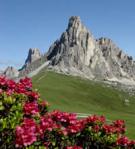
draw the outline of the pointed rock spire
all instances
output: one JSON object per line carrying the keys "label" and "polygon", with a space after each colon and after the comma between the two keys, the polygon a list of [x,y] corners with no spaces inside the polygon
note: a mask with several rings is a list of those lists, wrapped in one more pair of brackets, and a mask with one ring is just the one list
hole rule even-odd
{"label": "pointed rock spire", "polygon": [[62,65],[80,67],[82,67],[82,65],[87,65],[87,67],[90,63],[90,58],[93,56],[95,47],[96,47],[96,43],[92,35],[89,31],[83,24],[80,19],[80,17],[74,16],[72,16],[69,20],[68,27],[64,33],[61,36],[60,40],[57,40],[50,48],[47,54],[47,56],[48,60],[53,59],[52,63],[55,65],[58,63],[62,62]]}
{"label": "pointed rock spire", "polygon": [[75,27],[79,26],[81,23],[80,17],[78,16],[73,16],[69,18],[68,29],[72,27],[72,28]]}
{"label": "pointed rock spire", "polygon": [[37,48],[31,49],[30,47],[27,58],[25,62],[25,65],[28,65],[37,60],[41,58],[41,54],[39,49]]}

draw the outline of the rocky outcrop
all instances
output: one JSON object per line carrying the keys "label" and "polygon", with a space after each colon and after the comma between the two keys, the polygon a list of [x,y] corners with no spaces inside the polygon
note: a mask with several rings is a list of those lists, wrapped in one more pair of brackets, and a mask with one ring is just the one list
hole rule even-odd
{"label": "rocky outcrop", "polygon": [[[60,71],[67,72],[73,74],[80,74],[93,77],[92,70],[90,69],[89,68],[91,64],[93,58],[98,59],[102,58],[101,50],[99,50],[95,40],[92,35],[88,30],[82,23],[79,17],[71,17],[69,20],[69,22],[67,30],[61,36],[60,40],[57,40],[50,48],[47,54],[47,59],[52,61],[52,66],[57,66],[58,69],[60,69]],[[94,66],[91,66],[92,67],[94,68]]]}
{"label": "rocky outcrop", "polygon": [[41,58],[41,54],[39,49],[37,48],[31,49],[30,47],[28,54],[28,56],[25,62],[25,65],[26,67],[35,61]]}
{"label": "rocky outcrop", "polygon": [[[19,71],[19,77],[24,76],[28,74],[34,74],[38,72],[42,69],[46,67],[50,68],[59,72],[74,75],[80,76],[91,79],[98,79],[115,81],[119,81],[127,83],[134,82],[135,84],[135,63],[132,57],[129,56],[124,53],[112,40],[107,38],[103,38],[95,39],[91,32],[87,29],[83,23],[81,22],[80,17],[72,16],[69,20],[68,26],[65,32],[62,33],[61,37],[52,44],[48,51],[45,55],[41,55],[40,51],[36,48],[29,50],[28,56],[23,67]],[[10,74],[8,70],[6,74]]]}
{"label": "rocky outcrop", "polygon": [[46,62],[46,57],[42,55],[41,58],[36,60],[28,65],[26,66],[28,67],[24,67],[20,70],[19,74],[19,77],[22,77],[27,75],[31,73],[37,69]]}
{"label": "rocky outcrop", "polygon": [[109,73],[113,74],[114,77],[120,78],[135,79],[135,62],[134,62],[132,57],[130,56],[129,56],[123,52],[120,48],[115,45],[111,39],[105,38],[101,38],[97,40],[97,42],[99,45],[99,46],[102,51],[104,57],[110,68],[110,72]]}
{"label": "rocky outcrop", "polygon": [[80,75],[84,77],[90,78],[94,78],[118,80],[123,78],[131,80],[135,80],[135,63],[132,58],[128,56],[109,39],[107,38],[94,39],[94,38],[91,32],[84,26],[79,17],[74,16],[69,19],[69,21],[68,26],[65,32],[61,35],[60,39],[55,42],[52,44],[47,53],[47,59],[52,62],[51,63],[52,68],[63,72],[69,73],[73,75]]}
{"label": "rocky outcrop", "polygon": [[96,47],[95,41],[91,34],[81,22],[80,18],[78,17],[71,17],[69,21],[68,27],[66,31],[61,36],[60,40],[57,40],[50,48],[47,54],[47,56],[48,60],[52,60],[52,65],[62,64],[66,66],[72,66],[77,67],[81,69],[81,68],[83,64],[87,66],[90,64],[90,59],[94,54]]}
{"label": "rocky outcrop", "polygon": [[39,49],[35,48],[33,49],[29,49],[28,55],[24,65],[20,70],[19,77],[21,77],[25,76],[39,68],[40,66],[46,62],[46,56],[41,54]]}
{"label": "rocky outcrop", "polygon": [[14,68],[15,67],[10,66],[9,65],[3,73],[5,75],[10,78],[17,78],[19,75],[19,71]]}

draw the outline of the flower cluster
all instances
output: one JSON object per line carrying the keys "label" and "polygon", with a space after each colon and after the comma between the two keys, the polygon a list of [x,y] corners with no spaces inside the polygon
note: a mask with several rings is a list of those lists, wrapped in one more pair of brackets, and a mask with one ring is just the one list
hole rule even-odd
{"label": "flower cluster", "polygon": [[32,90],[32,83],[30,79],[26,78],[22,79],[18,82],[6,78],[3,75],[0,79],[0,136],[0,140],[1,148],[26,148],[30,149],[39,148],[44,148],[51,149],[55,148],[62,149],[80,149],[99,148],[103,149],[108,148],[120,148],[118,149],[126,148],[131,149],[135,148],[135,140],[130,140],[124,135],[126,130],[125,126],[125,122],[122,120],[117,120],[109,124],[106,121],[105,117],[103,116],[92,115],[86,118],[82,119],[78,119],[76,114],[73,113],[63,112],[56,110],[48,112],[48,107],[49,105],[47,101],[40,99],[39,93]]}
{"label": "flower cluster", "polygon": [[[19,137],[16,138],[17,146],[21,147],[22,146],[31,145],[35,142],[32,141],[34,140],[38,142],[41,142],[41,145],[43,145],[48,148],[53,148],[57,147],[65,149],[73,149],[94,148],[98,148],[96,147],[104,148],[111,147],[115,148],[119,147],[120,148],[124,147],[128,147],[129,149],[135,147],[135,141],[131,141],[126,137],[124,137],[123,133],[124,133],[123,129],[125,129],[125,124],[123,120],[117,120],[113,122],[111,123],[113,124],[106,124],[105,116],[101,116],[93,115],[83,119],[78,120],[76,114],[72,113],[63,112],[56,110],[39,117],[39,120],[37,124],[34,123],[34,128],[31,137],[23,143],[23,141],[21,142]],[[32,143],[30,144],[27,143],[30,138],[31,138],[30,142]],[[23,125],[18,129],[22,128],[22,130],[24,126]],[[20,132],[17,136],[21,136]],[[24,131],[26,136],[27,134],[28,133]]]}
{"label": "flower cluster", "polygon": [[34,115],[38,113],[39,111],[37,102],[26,102],[24,105],[23,110],[26,115]]}
{"label": "flower cluster", "polygon": [[27,77],[23,79],[20,79],[19,82],[16,82],[7,78],[4,76],[0,76],[0,93],[1,93],[5,92],[7,95],[11,95],[16,93],[21,94],[23,94],[27,96],[32,99],[37,99],[39,98],[39,94],[37,92],[33,91],[32,90],[32,83],[31,79],[27,78]]}
{"label": "flower cluster", "polygon": [[16,129],[16,139],[17,137],[16,142],[16,147],[21,147],[30,145],[34,142],[36,141],[36,132],[37,130],[35,121],[32,119],[25,118],[23,121],[21,126],[17,126]]}
{"label": "flower cluster", "polygon": [[[33,136],[36,134],[36,130],[34,130],[34,120],[35,122],[35,127],[37,127],[36,121],[33,118],[35,117],[36,120],[36,117],[41,114],[39,112],[46,114],[45,113],[47,112],[48,104],[47,102],[40,99],[39,93],[33,90],[32,89],[32,83],[31,79],[27,78],[28,77],[19,80],[18,82],[15,81],[7,78],[4,76],[0,76],[0,140],[1,148],[14,148],[15,137],[16,135],[16,147],[26,146],[31,145],[31,144],[37,140],[35,140],[36,136]],[[21,126],[16,126],[19,125]],[[15,130],[16,127],[16,132]]]}

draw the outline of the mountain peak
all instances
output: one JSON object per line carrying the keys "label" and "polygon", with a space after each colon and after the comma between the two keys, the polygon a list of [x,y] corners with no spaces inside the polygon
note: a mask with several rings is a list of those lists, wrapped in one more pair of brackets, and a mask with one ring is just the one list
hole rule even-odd
{"label": "mountain peak", "polygon": [[41,54],[39,49],[37,48],[32,48],[34,49],[30,48],[28,54],[26,61],[25,60],[25,65],[28,65],[37,60],[41,58]]}
{"label": "mountain peak", "polygon": [[61,37],[62,40],[65,40],[69,42],[69,44],[73,46],[74,45],[80,44],[84,44],[84,42],[88,42],[86,41],[90,38],[88,37],[93,38],[92,35],[92,34],[86,27],[82,22],[79,16],[73,16],[69,18],[68,26],[66,30]]}
{"label": "mountain peak", "polygon": [[73,16],[69,18],[68,28],[81,24],[81,21],[79,16]]}
{"label": "mountain peak", "polygon": [[79,20],[80,22],[80,16],[72,16],[68,19],[70,20],[74,20],[72,21]]}
{"label": "mountain peak", "polygon": [[85,26],[81,21],[80,17],[76,16],[71,16],[73,17],[70,17],[68,25],[66,30],[62,33],[61,37],[52,44],[47,53],[43,56],[38,48],[30,49],[29,50],[28,56],[26,60],[24,65],[20,71],[20,76],[22,76],[29,73],[33,71],[37,68],[41,66],[45,66],[43,63],[47,61],[49,62],[48,68],[49,67],[60,72],[67,73],[72,75],[76,75],[84,77],[91,79],[95,78],[96,79],[114,80],[116,81],[122,79],[127,79],[131,81],[134,80],[135,82],[135,62],[132,57],[129,56],[122,51],[111,39],[102,37],[98,39],[95,39],[91,33]]}
{"label": "mountain peak", "polygon": [[50,64],[54,67],[53,68],[58,70],[59,71],[70,73],[72,75],[80,75],[80,74],[84,77],[92,78],[111,79],[118,80],[123,78],[131,80],[134,79],[135,81],[134,73],[135,75],[135,63],[132,58],[126,55],[111,39],[102,37],[96,40],[93,36],[81,21],[80,17],[74,16],[72,16],[69,20],[68,27],[66,31],[62,34],[60,39],[55,42],[49,49],[48,53],[47,54],[47,59],[50,60]]}
{"label": "mountain peak", "polygon": [[[74,16],[72,16],[69,20],[68,27],[66,31],[61,35],[60,39],[55,42],[52,45],[49,49],[48,53],[47,54],[47,59],[52,61],[52,65],[60,65],[60,67],[65,68],[69,68],[69,69],[74,67],[76,69],[80,70],[84,68],[85,66],[89,66],[91,62],[90,61],[90,60],[96,52],[98,55],[98,49],[96,49],[96,42],[92,35],[82,22],[81,23],[80,17]],[[90,70],[89,73],[91,73]]]}
{"label": "mountain peak", "polygon": [[18,77],[19,73],[19,71],[13,67],[12,66],[8,66],[3,73],[5,75],[10,78],[13,78]]}
{"label": "mountain peak", "polygon": [[73,16],[69,18],[68,26],[66,32],[70,34],[71,34],[71,33],[75,35],[76,33],[76,36],[80,34],[80,32],[88,32],[88,30],[83,24],[79,16]]}

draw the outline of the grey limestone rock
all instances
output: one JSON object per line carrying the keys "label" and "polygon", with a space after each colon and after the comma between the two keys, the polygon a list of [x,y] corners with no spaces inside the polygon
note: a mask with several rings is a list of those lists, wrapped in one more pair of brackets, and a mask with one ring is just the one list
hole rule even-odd
{"label": "grey limestone rock", "polygon": [[75,74],[81,75],[81,76],[89,78],[93,78],[108,79],[118,80],[123,78],[131,80],[135,80],[135,62],[134,62],[132,57],[130,57],[123,52],[120,48],[115,45],[111,39],[105,38],[95,39],[92,34],[83,24],[80,19],[80,17],[74,16],[72,16],[69,20],[68,26],[66,30],[61,36],[59,40],[57,40],[52,44],[47,53],[47,60],[51,61],[51,65],[53,68],[63,72],[66,72],[74,75]]}
{"label": "grey limestone rock", "polygon": [[13,67],[12,66],[8,66],[3,73],[4,75],[10,78],[14,78],[13,79],[18,77],[19,73],[19,71]]}
{"label": "grey limestone rock", "polygon": [[98,48],[96,44],[96,42],[92,35],[88,30],[83,24],[80,19],[80,17],[74,17],[74,16],[69,19],[68,27],[65,32],[61,35],[61,38],[52,44],[52,45],[49,49],[48,53],[47,54],[47,59],[50,60],[51,60],[53,66],[59,66],[57,67],[61,69],[61,71],[65,71],[65,69],[68,69],[69,73],[74,73],[75,70],[78,70],[78,74],[80,72],[88,73],[91,77],[93,76],[91,70],[89,68],[91,64],[91,58],[92,60],[94,56],[96,60],[97,55],[99,57],[101,56],[102,58],[101,52]]}
{"label": "grey limestone rock", "polygon": [[130,57],[126,54],[118,47],[114,44],[112,40],[107,38],[101,38],[97,40],[97,44],[98,43],[101,50],[105,59],[108,64],[110,68],[110,73],[114,75],[117,78],[124,78],[131,79],[131,78],[135,79],[135,75],[134,77],[135,71],[135,62],[134,62],[132,57]]}
{"label": "grey limestone rock", "polygon": [[45,62],[46,62],[46,55],[43,55],[41,54],[39,49],[35,48],[33,49],[29,49],[28,55],[24,65],[23,66],[20,70],[19,73],[19,77],[22,77],[27,75],[38,68],[39,67]]}
{"label": "grey limestone rock", "polygon": [[28,56],[25,62],[26,67],[27,66],[31,64],[33,62],[41,58],[41,54],[39,49],[37,48],[31,49],[30,47],[28,54]]}
{"label": "grey limestone rock", "polygon": [[[85,78],[94,79],[117,81],[122,81],[129,84],[128,80],[135,83],[135,62],[131,56],[129,56],[122,51],[112,40],[107,38],[103,38],[95,39],[91,32],[87,29],[78,16],[72,16],[69,21],[66,31],[62,33],[61,37],[53,43],[50,47],[48,51],[45,55],[41,55],[39,49],[35,48],[29,50],[28,56],[23,67],[19,72],[19,76],[24,76],[34,71],[39,68],[42,68],[47,61],[49,62],[47,67],[63,73],[80,76]],[[5,73],[12,76],[15,72],[9,67]]]}

